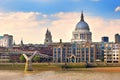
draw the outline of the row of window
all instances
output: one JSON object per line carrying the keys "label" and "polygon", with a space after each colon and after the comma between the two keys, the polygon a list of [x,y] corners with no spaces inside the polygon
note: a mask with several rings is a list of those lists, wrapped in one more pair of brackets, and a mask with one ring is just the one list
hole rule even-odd
{"label": "row of window", "polygon": [[112,51],[104,51],[104,53],[111,53],[109,52],[114,53],[120,53],[120,51],[114,51],[110,50]]}
{"label": "row of window", "polygon": [[[80,50],[84,51],[86,49],[88,52],[89,50],[89,48],[77,48],[73,47],[75,48],[68,48],[68,52],[70,49],[70,51],[74,49],[76,50]],[[61,48],[54,48],[54,51],[59,50],[61,50]],[[90,50],[94,51],[94,48],[90,48]],[[62,50],[66,50],[66,48],[62,48]]]}
{"label": "row of window", "polygon": [[[91,38],[91,34],[80,34],[80,39],[86,39],[86,38],[89,39]],[[74,34],[74,38],[77,39],[79,39],[79,38],[78,34]]]}
{"label": "row of window", "polygon": [[104,59],[112,60],[113,59],[117,59],[118,60],[120,58],[107,58],[105,57]]}
{"label": "row of window", "polygon": [[[72,57],[74,58],[66,58],[68,59],[64,58],[60,59],[62,58],[54,58],[54,62],[62,62],[60,61],[64,62],[66,61],[69,62],[86,62],[84,61],[88,62],[89,60],[88,56],[87,58],[82,57],[84,58],[76,58]],[[93,62],[94,60],[93,56],[92,58],[91,56],[90,61]]]}
{"label": "row of window", "polygon": [[119,54],[115,54],[117,55],[114,54],[113,55],[111,54],[107,54],[109,55],[104,54],[104,56],[119,56]]}

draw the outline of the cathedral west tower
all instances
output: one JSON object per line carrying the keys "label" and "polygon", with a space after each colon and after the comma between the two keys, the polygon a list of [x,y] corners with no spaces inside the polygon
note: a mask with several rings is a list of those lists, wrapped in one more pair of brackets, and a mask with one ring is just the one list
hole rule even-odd
{"label": "cathedral west tower", "polygon": [[47,29],[45,36],[45,39],[44,44],[48,44],[52,43],[52,37],[51,32]]}

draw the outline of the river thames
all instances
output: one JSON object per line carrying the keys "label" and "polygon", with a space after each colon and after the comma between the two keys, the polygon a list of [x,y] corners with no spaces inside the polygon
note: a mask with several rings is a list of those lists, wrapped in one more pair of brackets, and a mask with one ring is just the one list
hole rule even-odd
{"label": "river thames", "polygon": [[25,73],[21,71],[13,71],[1,70],[0,73],[0,80],[120,80],[120,72],[104,72],[88,71],[45,71],[39,72],[35,73],[37,72],[31,73]]}

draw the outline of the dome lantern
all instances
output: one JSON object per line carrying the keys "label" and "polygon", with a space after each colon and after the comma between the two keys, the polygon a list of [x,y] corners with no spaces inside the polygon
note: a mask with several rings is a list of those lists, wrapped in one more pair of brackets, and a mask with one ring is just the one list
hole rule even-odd
{"label": "dome lantern", "polygon": [[84,21],[83,10],[81,13],[81,21]]}

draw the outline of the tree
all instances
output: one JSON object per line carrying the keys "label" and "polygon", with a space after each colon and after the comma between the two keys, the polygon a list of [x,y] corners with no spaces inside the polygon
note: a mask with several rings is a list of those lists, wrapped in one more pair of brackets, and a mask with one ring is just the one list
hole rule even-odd
{"label": "tree", "polygon": [[9,61],[9,62],[13,63],[14,61],[14,60],[10,58]]}
{"label": "tree", "polygon": [[33,59],[35,62],[39,62],[40,60],[40,56],[36,55],[35,56]]}
{"label": "tree", "polygon": [[25,62],[25,59],[23,55],[21,53],[21,57],[20,55],[19,59],[21,62]]}

